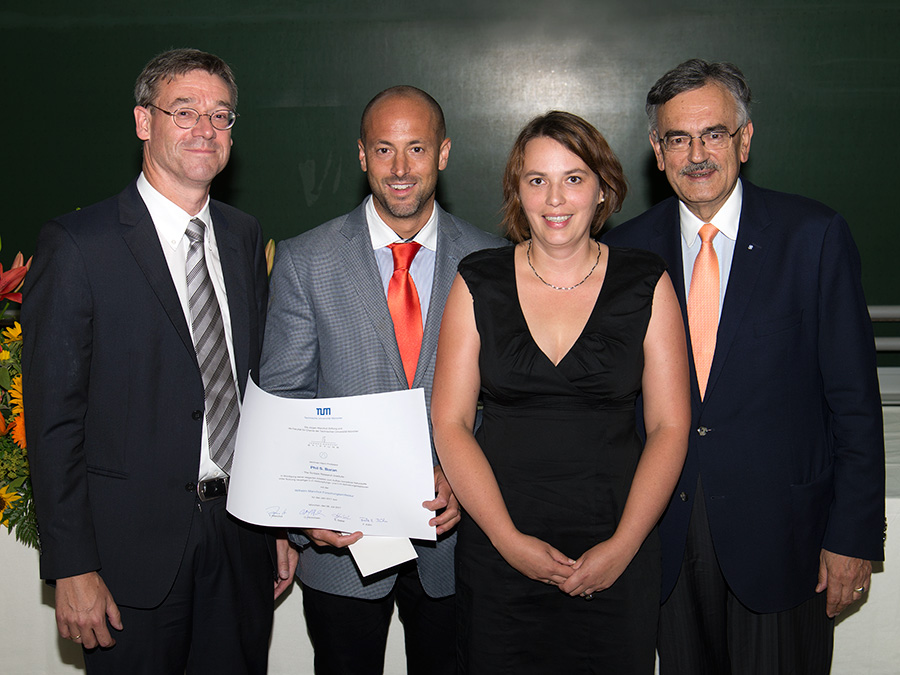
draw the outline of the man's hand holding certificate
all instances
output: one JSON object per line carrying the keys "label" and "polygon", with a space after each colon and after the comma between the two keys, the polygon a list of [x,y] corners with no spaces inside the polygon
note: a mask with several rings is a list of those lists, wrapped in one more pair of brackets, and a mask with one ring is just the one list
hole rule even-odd
{"label": "man's hand holding certificate", "polygon": [[249,380],[242,408],[228,497],[228,511],[248,523],[285,528],[314,528],[383,536],[435,540],[435,528],[428,524],[433,515],[421,505],[435,498],[434,475],[424,396],[422,389],[331,399],[289,399],[269,395]]}

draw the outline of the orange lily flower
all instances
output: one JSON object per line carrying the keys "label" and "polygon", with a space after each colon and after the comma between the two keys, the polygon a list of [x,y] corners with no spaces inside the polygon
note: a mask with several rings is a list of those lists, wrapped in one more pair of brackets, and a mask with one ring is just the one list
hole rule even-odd
{"label": "orange lily flower", "polygon": [[19,291],[24,283],[24,278],[32,262],[32,258],[29,258],[28,262],[23,265],[23,256],[20,251],[15,258],[13,263],[9,270],[5,271],[0,263],[0,301],[7,300],[18,303],[22,303],[22,295]]}

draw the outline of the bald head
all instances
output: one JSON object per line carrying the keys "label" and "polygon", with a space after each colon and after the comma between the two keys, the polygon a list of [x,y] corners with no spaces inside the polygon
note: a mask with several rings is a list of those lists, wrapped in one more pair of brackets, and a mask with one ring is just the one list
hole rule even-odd
{"label": "bald head", "polygon": [[399,85],[384,90],[376,95],[367,105],[363,111],[360,126],[360,139],[365,145],[367,138],[367,134],[370,128],[370,121],[374,109],[384,102],[404,99],[425,104],[430,110],[432,114],[436,138],[440,141],[446,137],[446,129],[443,111],[435,99],[423,90],[407,85]]}

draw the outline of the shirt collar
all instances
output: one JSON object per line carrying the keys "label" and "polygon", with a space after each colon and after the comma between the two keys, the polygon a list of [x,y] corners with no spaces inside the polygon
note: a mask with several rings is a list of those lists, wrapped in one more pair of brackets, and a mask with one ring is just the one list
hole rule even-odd
{"label": "shirt collar", "polygon": [[[403,241],[384,221],[377,212],[374,205],[374,198],[370,195],[367,199],[365,206],[365,214],[373,249],[377,250],[390,244]],[[438,211],[437,203],[435,202],[430,216],[427,222],[411,240],[420,243],[422,247],[436,252]]]}
{"label": "shirt collar", "polygon": [[693,246],[699,233],[700,228],[708,222],[712,224],[725,236],[732,241],[736,241],[742,204],[742,185],[739,178],[734,189],[726,201],[710,221],[704,221],[692,213],[683,202],[679,201],[679,212],[682,237],[689,248]]}
{"label": "shirt collar", "polygon": [[142,172],[137,180],[137,189],[149,212],[154,224],[162,239],[173,249],[177,248],[185,234],[187,226],[191,219],[195,217],[200,219],[207,225],[205,238],[209,245],[216,243],[209,208],[209,196],[206,200],[202,209],[195,215],[191,215],[169,200],[151,185]]}

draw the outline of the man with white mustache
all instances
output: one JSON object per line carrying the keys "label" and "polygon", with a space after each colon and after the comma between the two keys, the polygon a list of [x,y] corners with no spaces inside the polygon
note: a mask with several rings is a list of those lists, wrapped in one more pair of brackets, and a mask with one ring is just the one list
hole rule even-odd
{"label": "man with white mustache", "polygon": [[[423,90],[398,85],[376,95],[363,111],[358,146],[360,163],[373,193],[355,210],[278,245],[271,280],[268,320],[261,362],[261,387],[275,395],[298,398],[350,396],[423,387],[429,409],[438,333],[445,302],[460,259],[475,250],[502,245],[503,241],[443,211],[434,201],[438,173],[446,168],[451,146],[440,105]],[[315,652],[315,673],[382,673],[389,622],[396,601],[405,630],[408,673],[431,675],[455,672],[456,657],[453,555],[459,508],[433,452],[436,498],[422,505],[436,514],[429,523],[437,528],[438,542],[414,542],[418,559],[367,578],[360,575],[346,547],[362,538],[362,533],[343,534],[328,530],[308,529],[290,535],[302,552],[297,574],[302,586],[306,624]]]}
{"label": "man with white mustache", "polygon": [[658,80],[647,96],[651,146],[676,195],[607,234],[606,243],[652,250],[665,259],[681,303],[692,356],[692,431],[683,474],[660,524],[663,558],[663,586],[658,649],[661,675],[826,674],[831,668],[834,616],[868,592],[873,560],[883,560],[884,510],[884,446],[873,334],[861,283],[859,256],[846,222],[839,214],[812,200],[759,188],[739,177],[741,164],[747,161],[754,129],[750,116],[750,90],[740,70],[728,63],[709,63],[696,59],[683,63]]}

